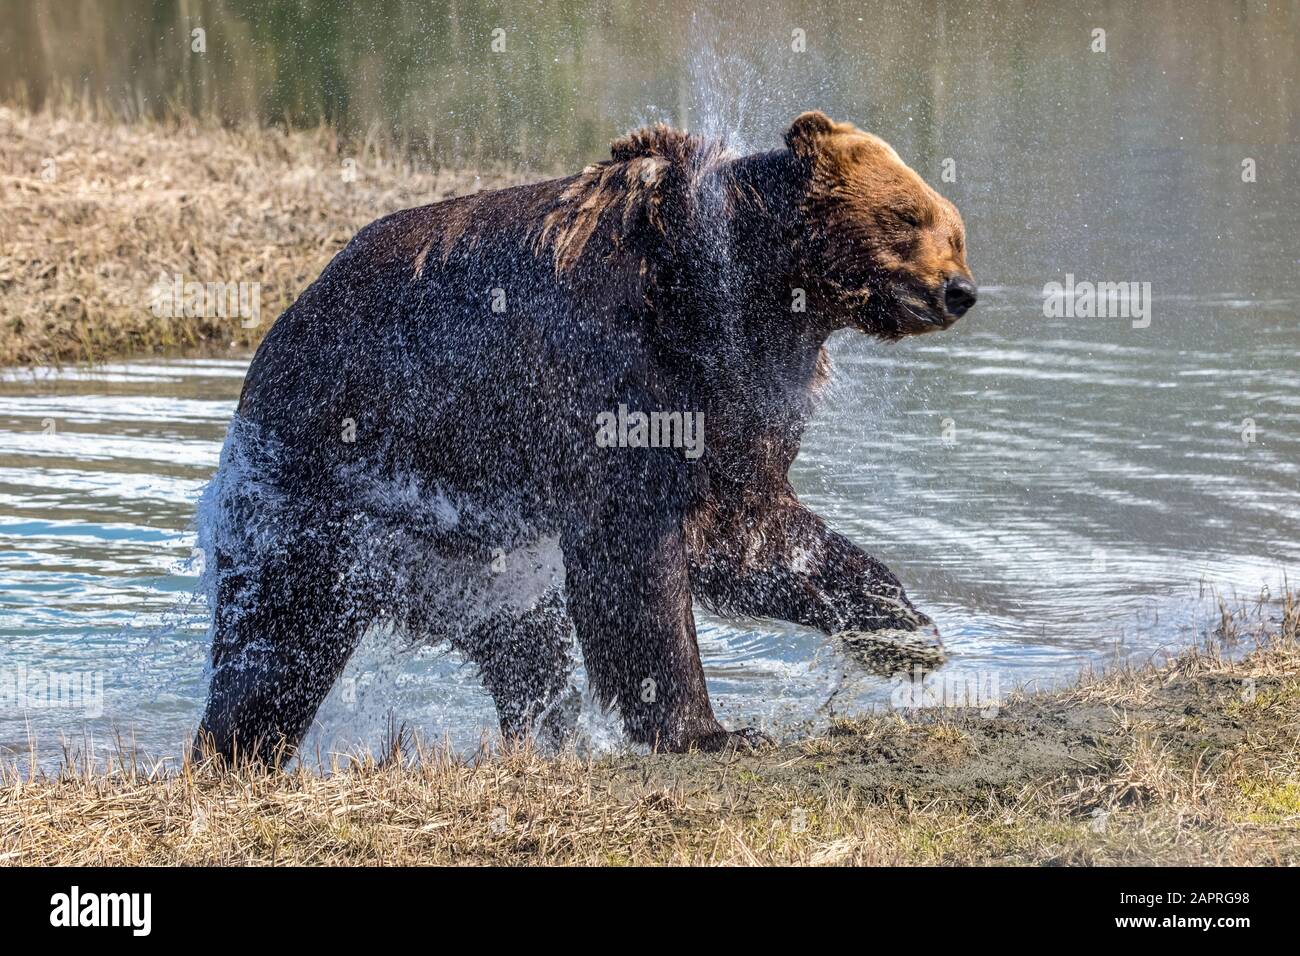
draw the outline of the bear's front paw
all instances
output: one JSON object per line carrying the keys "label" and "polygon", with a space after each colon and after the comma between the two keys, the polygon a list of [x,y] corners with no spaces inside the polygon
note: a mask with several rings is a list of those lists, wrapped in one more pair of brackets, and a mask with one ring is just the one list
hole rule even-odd
{"label": "bear's front paw", "polygon": [[946,655],[936,627],[931,625],[916,630],[886,629],[867,631],[841,631],[831,636],[841,642],[853,659],[868,671],[885,676],[919,667],[923,670],[934,670],[945,662]]}

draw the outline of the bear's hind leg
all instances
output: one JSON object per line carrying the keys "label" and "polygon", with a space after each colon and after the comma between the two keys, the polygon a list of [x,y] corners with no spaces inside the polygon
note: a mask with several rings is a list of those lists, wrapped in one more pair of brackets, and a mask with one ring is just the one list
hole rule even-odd
{"label": "bear's hind leg", "polygon": [[514,741],[530,735],[546,748],[559,749],[572,736],[580,708],[577,690],[569,683],[572,670],[572,627],[564,605],[563,593],[557,589],[547,592],[536,606],[526,611],[501,609],[489,616],[466,635],[453,641],[454,646],[477,664],[482,681],[494,699],[503,736]]}
{"label": "bear's hind leg", "polygon": [[218,755],[228,763],[253,762],[276,767],[288,761],[358,642],[362,622],[345,594],[331,562],[322,560],[320,553],[290,553],[250,573],[232,571],[228,559],[219,557],[220,582],[218,586],[209,698],[194,747],[196,757]]}

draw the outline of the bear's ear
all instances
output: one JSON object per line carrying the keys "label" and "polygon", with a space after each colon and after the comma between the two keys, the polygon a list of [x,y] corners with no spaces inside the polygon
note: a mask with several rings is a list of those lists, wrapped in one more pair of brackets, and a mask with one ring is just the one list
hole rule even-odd
{"label": "bear's ear", "polygon": [[784,140],[787,146],[797,157],[808,157],[816,153],[820,140],[836,131],[835,123],[825,114],[816,110],[805,112],[796,118],[785,134]]}

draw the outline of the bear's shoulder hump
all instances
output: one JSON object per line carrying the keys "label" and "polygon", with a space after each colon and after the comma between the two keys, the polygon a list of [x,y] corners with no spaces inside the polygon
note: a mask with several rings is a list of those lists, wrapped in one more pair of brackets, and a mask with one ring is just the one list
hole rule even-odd
{"label": "bear's shoulder hump", "polygon": [[726,152],[722,142],[708,141],[698,134],[694,134],[659,123],[655,125],[634,130],[611,142],[611,157],[614,162],[621,162],[647,157],[660,157],[674,164],[700,160],[713,155],[721,156]]}

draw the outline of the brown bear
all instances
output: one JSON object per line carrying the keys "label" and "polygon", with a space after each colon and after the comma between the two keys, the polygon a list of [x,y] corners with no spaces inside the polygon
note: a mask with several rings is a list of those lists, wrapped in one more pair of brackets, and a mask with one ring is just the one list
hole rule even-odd
{"label": "brown bear", "polygon": [[199,524],[213,614],[210,693],[198,743],[225,756],[275,761],[291,753],[367,627],[390,627],[396,641],[448,641],[477,664],[506,734],[562,738],[572,723],[570,676],[574,633],[597,700],[618,709],[628,739],[671,751],[751,745],[764,735],[723,729],[712,713],[696,641],[692,600],[721,614],[782,619],[833,635],[881,672],[943,660],[937,629],[910,602],[892,572],[801,504],[786,477],[830,366],[824,343],[844,327],[891,340],[948,327],[976,301],[961,217],[881,139],[812,111],[793,121],[782,149],[745,156],[668,127],[642,129],[612,143],[612,157],[567,178],[468,196],[394,213],[364,228],[271,328],[251,364],[217,475],[205,493]]}

